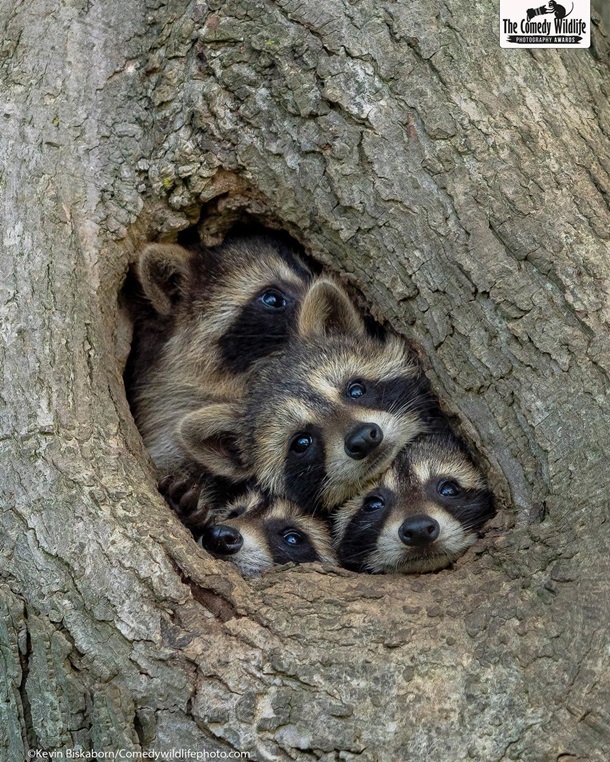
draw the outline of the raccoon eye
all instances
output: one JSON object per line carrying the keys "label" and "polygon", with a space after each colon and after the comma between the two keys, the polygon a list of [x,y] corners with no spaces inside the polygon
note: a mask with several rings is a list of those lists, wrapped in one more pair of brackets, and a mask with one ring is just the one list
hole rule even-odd
{"label": "raccoon eye", "polygon": [[447,480],[438,483],[437,488],[437,492],[444,497],[457,497],[461,495],[463,491],[459,484],[456,482],[451,480]]}
{"label": "raccoon eye", "polygon": [[242,515],[245,511],[245,507],[240,507],[233,509],[225,518],[225,520],[228,520],[236,518]]}
{"label": "raccoon eye", "polygon": [[294,530],[290,530],[283,533],[283,538],[286,543],[291,546],[296,546],[302,543],[304,540],[303,536],[298,532]]}
{"label": "raccoon eye", "polygon": [[385,508],[385,501],[382,497],[378,496],[370,496],[365,499],[363,503],[363,510],[367,512],[373,512]]}
{"label": "raccoon eye", "polygon": [[263,303],[267,307],[272,310],[281,310],[285,308],[287,304],[287,301],[283,294],[277,290],[273,289],[268,289],[259,297],[259,301]]}
{"label": "raccoon eye", "polygon": [[309,448],[313,443],[313,438],[308,434],[297,434],[293,439],[290,445],[290,449],[296,454],[304,454]]}
{"label": "raccoon eye", "polygon": [[355,381],[348,384],[347,391],[348,396],[354,399],[358,399],[366,394],[366,386],[360,382]]}

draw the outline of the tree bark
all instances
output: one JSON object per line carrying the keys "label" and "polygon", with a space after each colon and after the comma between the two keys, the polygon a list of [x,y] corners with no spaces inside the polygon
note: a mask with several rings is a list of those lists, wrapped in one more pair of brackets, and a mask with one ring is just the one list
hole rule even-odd
{"label": "tree bark", "polygon": [[[591,50],[500,50],[496,3],[426,0],[409,3],[340,0],[104,1],[2,0],[0,183],[2,202],[0,486],[1,492],[0,759],[19,760],[30,750],[238,749],[259,760],[606,760],[610,751],[608,655],[608,502],[610,323],[610,133],[608,37],[596,20]],[[128,339],[117,302],[121,284],[136,250],[149,238],[169,238],[197,220],[203,207],[202,235],[212,241],[242,211],[291,231],[321,263],[348,279],[377,317],[422,346],[435,388],[488,471],[502,511],[489,533],[454,569],[427,576],[375,577],[305,567],[274,572],[250,583],[205,555],[164,505],[125,400],[121,371]]]}

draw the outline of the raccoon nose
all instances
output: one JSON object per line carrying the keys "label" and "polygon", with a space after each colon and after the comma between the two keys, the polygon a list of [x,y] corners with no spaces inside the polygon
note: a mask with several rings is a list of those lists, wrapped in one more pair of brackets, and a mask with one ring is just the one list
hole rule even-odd
{"label": "raccoon nose", "polygon": [[434,519],[427,515],[423,514],[419,514],[409,518],[403,522],[398,531],[399,536],[402,542],[409,546],[421,546],[429,544],[438,538],[440,531],[439,523]]}
{"label": "raccoon nose", "polygon": [[374,423],[364,423],[359,425],[355,428],[345,437],[344,446],[345,453],[351,458],[355,460],[360,460],[364,458],[380,445],[383,439],[383,433],[380,427]]}
{"label": "raccoon nose", "polygon": [[222,525],[217,525],[212,527],[206,535],[203,545],[207,550],[220,555],[232,555],[238,552],[243,544],[243,538],[240,532],[233,527]]}

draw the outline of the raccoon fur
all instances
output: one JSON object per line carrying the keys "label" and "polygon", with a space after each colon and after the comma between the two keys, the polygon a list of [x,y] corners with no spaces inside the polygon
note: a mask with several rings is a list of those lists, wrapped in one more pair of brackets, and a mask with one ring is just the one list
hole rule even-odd
{"label": "raccoon fur", "polygon": [[179,426],[182,443],[192,456],[214,473],[235,479],[254,477],[264,489],[293,501],[307,511],[328,510],[343,503],[389,467],[399,451],[423,430],[435,407],[427,382],[404,341],[392,336],[383,341],[367,334],[362,319],[343,290],[331,280],[318,279],[304,296],[292,341],[254,369],[249,378],[243,403],[208,406],[185,417]]}
{"label": "raccoon fur", "polygon": [[204,529],[198,541],[201,546],[217,558],[229,561],[235,564],[244,576],[249,577],[259,574],[278,564],[294,563],[298,564],[317,561],[336,565],[336,559],[332,548],[328,524],[320,519],[304,514],[295,504],[280,498],[271,498],[256,490],[252,490],[227,505],[222,513],[215,517],[215,521]]}
{"label": "raccoon fur", "polygon": [[229,501],[243,494],[248,488],[247,483],[235,483],[228,479],[215,476],[206,470],[193,467],[188,467],[180,471],[169,474],[160,479],[158,486],[159,491],[164,497],[170,507],[185,526],[196,536],[213,520],[214,516],[219,515]]}
{"label": "raccoon fur", "polygon": [[470,459],[463,445],[450,431],[422,435],[402,450],[390,468],[366,492],[350,500],[336,512],[333,521],[334,544],[341,565],[351,570],[378,573],[398,572],[403,573],[429,572],[444,568],[459,557],[474,543],[483,524],[495,515],[493,497],[481,475]]}
{"label": "raccoon fur", "polygon": [[126,387],[136,422],[154,462],[163,473],[171,473],[185,466],[185,456],[176,437],[176,424],[181,417],[212,399],[240,399],[248,372],[254,363],[283,345],[295,320],[296,311],[313,275],[295,252],[274,236],[232,237],[220,247],[189,250],[177,245],[150,244],[142,251],[136,268],[143,298],[136,318],[134,342],[126,373]]}

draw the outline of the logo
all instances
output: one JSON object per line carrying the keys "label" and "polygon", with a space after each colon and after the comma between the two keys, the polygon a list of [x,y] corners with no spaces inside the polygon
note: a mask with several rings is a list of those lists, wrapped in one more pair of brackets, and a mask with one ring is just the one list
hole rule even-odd
{"label": "logo", "polygon": [[588,48],[590,44],[590,0],[562,0],[563,5],[555,0],[549,0],[546,4],[535,7],[531,0],[500,0],[500,40],[502,48]]}

